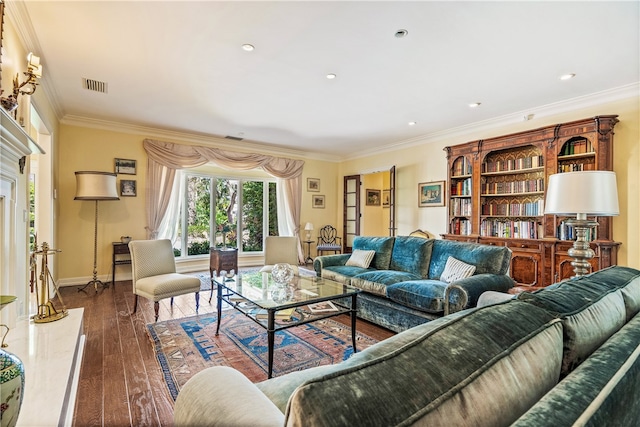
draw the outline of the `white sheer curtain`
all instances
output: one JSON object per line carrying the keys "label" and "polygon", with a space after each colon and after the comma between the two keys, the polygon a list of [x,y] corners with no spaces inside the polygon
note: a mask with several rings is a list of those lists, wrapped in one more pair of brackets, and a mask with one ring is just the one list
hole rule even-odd
{"label": "white sheer curtain", "polygon": [[177,170],[171,192],[172,196],[167,206],[167,209],[158,229],[157,238],[160,239],[170,239],[175,245],[180,225],[179,216],[180,218],[180,208],[182,201],[184,198],[185,188],[184,183],[185,175],[181,170]]}
{"label": "white sheer curtain", "polygon": [[285,231],[290,235],[298,237],[298,250],[300,263],[305,261],[299,237],[299,231],[302,191],[302,173],[304,161],[251,153],[242,153],[226,151],[216,148],[187,145],[144,139],[143,146],[148,155],[148,177],[146,185],[147,218],[148,222],[147,229],[148,238],[156,239],[162,223],[167,215],[172,197],[171,192],[175,184],[176,170],[196,167],[211,162],[227,168],[245,170],[261,168],[271,175],[277,178],[277,195],[282,194],[284,203],[278,203],[278,216],[287,218],[282,227],[279,220],[279,234]]}

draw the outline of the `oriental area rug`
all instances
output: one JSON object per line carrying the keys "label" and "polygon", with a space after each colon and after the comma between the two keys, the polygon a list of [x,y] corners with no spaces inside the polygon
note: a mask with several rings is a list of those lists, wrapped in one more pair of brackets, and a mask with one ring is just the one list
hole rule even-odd
{"label": "oriental area rug", "polygon": [[[166,384],[174,401],[181,387],[196,373],[211,366],[228,366],[239,370],[253,382],[259,382],[267,379],[268,356],[266,330],[240,313],[232,309],[223,310],[220,334],[215,336],[217,315],[213,313],[163,321],[147,325],[147,329],[155,349],[157,359],[161,367]],[[306,369],[317,366],[339,363],[353,354],[350,328],[332,319],[325,319],[276,332],[275,339],[273,373],[274,377],[290,372]],[[357,333],[357,347],[360,351],[376,343],[374,339],[363,334]]]}

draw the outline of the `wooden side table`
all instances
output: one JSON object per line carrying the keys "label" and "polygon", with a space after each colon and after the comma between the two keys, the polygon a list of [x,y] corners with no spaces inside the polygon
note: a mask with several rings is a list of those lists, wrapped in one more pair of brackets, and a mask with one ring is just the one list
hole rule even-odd
{"label": "wooden side table", "polygon": [[238,251],[237,248],[216,248],[210,247],[210,274],[213,279],[213,272],[216,271],[216,275],[219,277],[222,270],[230,273],[232,269],[236,275],[238,272],[238,262],[237,255]]}
{"label": "wooden side table", "polygon": [[114,286],[115,284],[116,266],[121,265],[130,265],[131,261],[129,248],[127,244],[119,242],[113,242],[112,263],[112,285]]}

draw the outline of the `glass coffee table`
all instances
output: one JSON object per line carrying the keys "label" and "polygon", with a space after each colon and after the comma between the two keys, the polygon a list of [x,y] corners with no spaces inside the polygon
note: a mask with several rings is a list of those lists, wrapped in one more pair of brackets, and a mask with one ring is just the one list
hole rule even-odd
{"label": "glass coffee table", "polygon": [[[286,286],[276,284],[269,273],[256,272],[236,275],[229,277],[214,277],[213,280],[217,288],[217,321],[216,336],[219,333],[223,303],[227,303],[267,330],[268,339],[268,378],[272,378],[274,342],[275,332],[281,330],[327,318],[349,313],[351,320],[351,334],[353,349],[356,353],[356,308],[358,289],[335,281],[314,277],[295,276]],[[339,303],[342,298],[351,298],[351,308]]]}

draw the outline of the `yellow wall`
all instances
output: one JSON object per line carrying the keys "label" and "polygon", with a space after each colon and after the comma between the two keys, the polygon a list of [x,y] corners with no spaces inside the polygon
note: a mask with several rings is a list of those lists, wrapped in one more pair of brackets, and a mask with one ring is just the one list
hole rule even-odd
{"label": "yellow wall", "polygon": [[[60,161],[57,166],[60,212],[58,223],[59,233],[59,247],[63,252],[60,258],[60,276],[62,285],[82,283],[89,281],[93,268],[93,250],[95,201],[75,201],[75,171],[88,170],[114,172],[114,158],[133,159],[137,161],[137,175],[117,175],[118,187],[121,179],[132,179],[137,181],[137,197],[121,197],[119,201],[99,201],[98,239],[98,276],[105,281],[111,269],[112,242],[119,240],[122,235],[128,235],[135,239],[146,239],[145,187],[146,183],[147,157],[142,145],[144,136],[127,133],[62,124],[61,128]],[[337,165],[330,162],[306,159],[303,176],[301,223],[312,222],[316,229],[311,237],[315,240],[318,227],[330,223],[335,225],[337,206],[337,184],[338,180]],[[320,178],[320,192],[307,192],[306,187],[306,177]],[[311,195],[325,195],[325,209],[319,209],[311,207]],[[207,269],[207,260],[203,259],[184,268],[191,269]],[[118,267],[117,275],[124,280],[131,271],[128,266]],[[312,257],[315,252],[312,245]],[[228,149],[234,148],[221,146]]]}
{"label": "yellow wall", "polygon": [[373,170],[384,170],[395,164],[397,168],[396,187],[397,222],[399,235],[407,234],[418,228],[428,231],[437,235],[447,231],[447,207],[432,207],[418,208],[418,183],[447,179],[445,147],[474,140],[504,135],[554,124],[600,115],[617,114],[620,121],[615,127],[614,148],[614,169],[617,175],[621,215],[613,220],[613,238],[622,243],[618,253],[618,264],[640,268],[640,229],[638,223],[638,212],[640,212],[640,190],[638,184],[640,177],[640,98],[636,97],[593,106],[565,113],[541,117],[528,122],[516,122],[507,126],[450,137],[443,137],[436,141],[417,141],[410,147],[342,162],[340,169],[341,176],[351,175]]}

